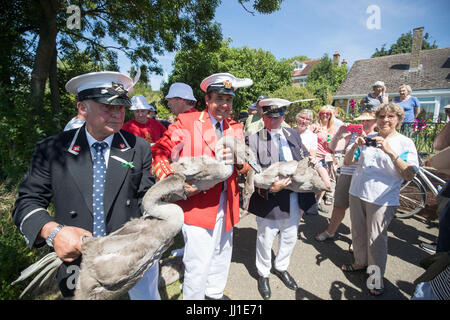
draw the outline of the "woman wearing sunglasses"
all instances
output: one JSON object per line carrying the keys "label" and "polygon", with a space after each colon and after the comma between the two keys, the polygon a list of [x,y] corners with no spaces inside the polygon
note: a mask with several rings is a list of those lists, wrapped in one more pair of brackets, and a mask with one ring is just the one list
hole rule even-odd
{"label": "woman wearing sunglasses", "polygon": [[[318,146],[316,154],[317,163],[316,168],[323,181],[328,189],[331,189],[330,169],[332,168],[333,160],[332,151],[328,148],[328,144],[336,132],[333,119],[333,107],[330,105],[326,105],[320,108],[317,121],[311,126],[310,130],[317,135],[318,141]],[[325,205],[331,205],[333,201],[332,196],[327,196],[324,201]],[[318,201],[319,205],[324,192],[323,192],[318,195]]]}

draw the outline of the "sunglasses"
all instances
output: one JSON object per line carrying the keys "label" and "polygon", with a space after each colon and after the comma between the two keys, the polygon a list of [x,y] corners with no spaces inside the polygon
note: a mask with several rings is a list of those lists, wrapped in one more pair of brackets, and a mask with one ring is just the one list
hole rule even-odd
{"label": "sunglasses", "polygon": [[331,115],[331,112],[320,112],[319,115],[322,116],[326,115],[329,116]]}

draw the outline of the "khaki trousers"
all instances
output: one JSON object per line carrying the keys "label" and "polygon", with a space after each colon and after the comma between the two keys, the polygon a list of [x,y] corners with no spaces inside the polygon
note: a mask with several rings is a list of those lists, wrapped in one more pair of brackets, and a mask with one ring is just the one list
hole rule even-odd
{"label": "khaki trousers", "polygon": [[394,217],[396,212],[397,206],[381,206],[366,202],[355,196],[349,194],[352,239],[354,252],[355,264],[359,266],[378,266],[380,269],[380,276],[383,277],[385,272],[386,266],[388,247],[388,241],[387,230],[390,223]]}

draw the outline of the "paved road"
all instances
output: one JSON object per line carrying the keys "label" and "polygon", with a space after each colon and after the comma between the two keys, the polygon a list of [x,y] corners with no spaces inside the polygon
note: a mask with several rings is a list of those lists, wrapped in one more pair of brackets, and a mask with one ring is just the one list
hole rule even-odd
{"label": "paved road", "polygon": [[[300,286],[297,292],[287,289],[278,277],[271,274],[270,283],[272,294],[271,300],[332,300],[355,300],[378,299],[401,300],[410,299],[414,289],[413,281],[425,271],[419,265],[419,261],[429,255],[418,246],[422,242],[432,242],[438,234],[437,221],[429,221],[419,215],[408,219],[394,219],[389,227],[388,234],[389,238],[387,267],[384,281],[385,287],[385,293],[380,297],[374,297],[369,294],[366,285],[367,275],[363,272],[345,273],[340,270],[341,264],[353,262],[353,255],[347,251],[351,241],[349,212],[348,212],[333,241],[317,242],[313,237],[319,232],[323,231],[327,224],[330,217],[331,212],[317,216],[305,216],[300,225],[301,237],[297,242],[288,270]],[[256,224],[255,216],[250,214],[244,217],[234,229],[234,240],[232,262],[225,294],[234,300],[262,300],[257,288],[257,282],[258,274],[255,266]],[[273,253],[277,253],[277,241],[274,242]]]}

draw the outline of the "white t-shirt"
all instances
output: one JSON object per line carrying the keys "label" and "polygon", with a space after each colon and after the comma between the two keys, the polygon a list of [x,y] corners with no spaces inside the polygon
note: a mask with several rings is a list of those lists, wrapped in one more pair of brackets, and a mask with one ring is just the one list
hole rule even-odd
{"label": "white t-shirt", "polygon": [[312,132],[311,130],[307,129],[301,134],[300,135],[302,143],[304,146],[308,151],[309,152],[312,150],[317,150],[318,146],[318,142],[317,135]]}
{"label": "white t-shirt", "polygon": [[[358,148],[355,154],[358,158],[359,165],[354,172],[350,188],[349,193],[367,202],[382,206],[398,206],[400,189],[403,179],[396,169],[391,159],[385,152],[378,148],[363,146]],[[414,142],[410,139],[400,134],[397,134],[386,139],[393,151],[403,160],[412,165],[419,166],[417,152]]]}

